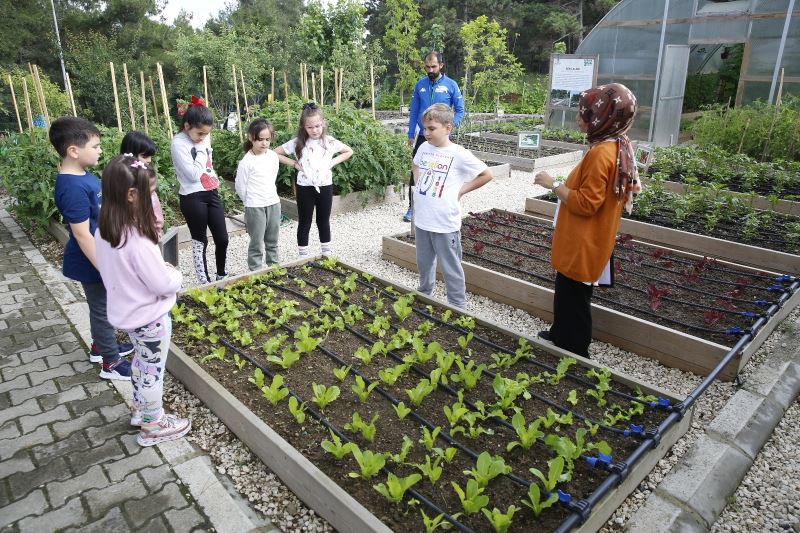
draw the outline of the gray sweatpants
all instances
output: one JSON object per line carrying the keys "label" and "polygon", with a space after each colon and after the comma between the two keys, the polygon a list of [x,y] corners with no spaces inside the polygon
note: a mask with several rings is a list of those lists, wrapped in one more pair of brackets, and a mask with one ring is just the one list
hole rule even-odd
{"label": "gray sweatpants", "polygon": [[90,329],[93,341],[103,358],[103,363],[112,363],[120,358],[115,329],[109,322],[107,316],[107,297],[106,290],[103,283],[85,283],[81,282],[89,309]]}
{"label": "gray sweatpants", "polygon": [[251,271],[258,270],[264,266],[264,255],[266,251],[266,265],[278,264],[278,243],[281,214],[281,205],[278,203],[273,205],[264,207],[245,207],[245,221],[250,240],[248,248],[248,266]]}
{"label": "gray sweatpants", "polygon": [[416,254],[417,264],[420,275],[418,291],[430,296],[433,291],[436,278],[436,271],[437,261],[442,272],[447,292],[447,302],[458,308],[466,308],[466,292],[464,271],[461,264],[462,252],[460,237],[460,231],[449,233],[441,233],[431,232],[415,227]]}

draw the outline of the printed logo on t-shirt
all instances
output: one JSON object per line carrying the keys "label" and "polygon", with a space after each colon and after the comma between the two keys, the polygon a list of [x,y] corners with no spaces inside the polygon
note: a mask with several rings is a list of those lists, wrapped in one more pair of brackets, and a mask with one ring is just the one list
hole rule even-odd
{"label": "printed logo on t-shirt", "polygon": [[213,169],[211,153],[207,151],[208,157],[207,156],[204,172],[201,174],[200,179],[201,184],[205,190],[211,190],[215,189],[219,186],[219,182],[217,178]]}
{"label": "printed logo on t-shirt", "polygon": [[454,157],[450,155],[439,153],[426,153],[422,154],[419,166],[420,177],[419,181],[418,190],[419,194],[436,198],[441,198],[444,188]]}

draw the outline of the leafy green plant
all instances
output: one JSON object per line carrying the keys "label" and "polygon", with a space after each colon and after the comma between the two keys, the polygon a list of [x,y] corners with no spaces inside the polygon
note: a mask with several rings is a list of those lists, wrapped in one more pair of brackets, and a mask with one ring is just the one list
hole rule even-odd
{"label": "leafy green plant", "polygon": [[410,364],[405,363],[399,364],[391,368],[385,369],[380,370],[378,374],[381,381],[385,383],[390,386],[393,386],[397,380],[401,376],[410,368]]}
{"label": "leafy green plant", "polygon": [[557,493],[553,491],[548,493],[548,495],[543,501],[541,498],[541,490],[537,483],[531,483],[527,495],[527,499],[523,499],[521,503],[531,509],[535,516],[539,516],[543,510],[550,507],[557,502],[559,498]]}
{"label": "leafy green plant", "polygon": [[404,321],[413,310],[411,304],[413,303],[414,297],[412,294],[407,294],[397,299],[393,304],[393,309],[396,315],[401,322]]}
{"label": "leafy green plant", "polygon": [[333,372],[336,378],[340,381],[344,381],[349,373],[353,365],[344,366],[334,369]]}
{"label": "leafy green plant", "polygon": [[577,363],[577,359],[570,357],[564,357],[558,363],[555,374],[547,372],[543,373],[549,384],[553,385],[557,385],[566,374],[571,366]]}
{"label": "leafy green plant", "polygon": [[[428,517],[422,509],[420,510],[423,519],[423,523],[425,527],[426,533],[434,533],[437,529],[448,530],[452,528],[452,524],[445,520],[445,515],[442,513],[433,518]],[[460,512],[451,516],[456,519],[460,516]]]}
{"label": "leafy green plant", "polygon": [[312,383],[313,396],[312,401],[317,404],[321,411],[324,411],[325,407],[338,398],[340,394],[340,390],[338,386],[334,385],[328,387],[323,384]]}
{"label": "leafy green plant", "polygon": [[425,397],[426,397],[435,390],[436,386],[428,379],[421,379],[413,389],[405,389],[405,391],[408,395],[413,405],[416,407],[420,406]]}
{"label": "leafy green plant", "polygon": [[364,379],[359,375],[355,375],[355,383],[351,387],[352,391],[357,395],[361,403],[365,402],[372,391],[378,384],[377,380],[373,382],[369,385],[366,385]]}
{"label": "leafy green plant", "polygon": [[403,435],[403,441],[401,445],[400,451],[396,454],[392,454],[390,457],[394,463],[399,464],[403,464],[405,461],[408,454],[413,447],[413,440],[406,435]]}
{"label": "leafy green plant", "polygon": [[300,360],[301,355],[301,351],[295,351],[288,347],[285,347],[280,357],[272,355],[266,357],[267,361],[274,363],[285,370],[290,368],[295,363]]}
{"label": "leafy green plant", "polygon": [[342,443],[340,438],[332,431],[330,431],[331,441],[326,440],[322,441],[321,446],[325,452],[330,454],[338,460],[340,460],[346,455],[351,452],[355,446],[352,442]]}
{"label": "leafy green plant", "polygon": [[354,478],[368,479],[375,476],[385,465],[386,455],[379,453],[375,453],[369,450],[361,451],[357,445],[352,444],[351,452],[360,467],[360,473],[350,472],[347,476]]}
{"label": "leafy green plant", "polygon": [[420,481],[422,475],[414,473],[403,478],[399,478],[389,471],[386,483],[381,483],[372,487],[392,503],[400,503],[408,489]]}
{"label": "leafy green plant", "polygon": [[469,390],[475,387],[482,373],[486,369],[486,365],[482,363],[478,365],[476,365],[474,360],[470,360],[467,364],[464,364],[459,357],[455,362],[458,368],[458,372],[450,375],[450,380],[462,384],[465,389]]}
{"label": "leafy green plant", "polygon": [[273,378],[269,386],[264,386],[261,388],[262,394],[272,405],[275,405],[288,395],[289,395],[289,389],[283,386],[284,381],[282,376],[280,374],[276,374]]}
{"label": "leafy green plant", "polygon": [[539,470],[535,468],[530,468],[529,471],[535,476],[541,480],[544,488],[547,493],[551,493],[554,491],[557,484],[561,480],[565,465],[565,458],[560,455],[548,461],[548,473],[546,476]]}
{"label": "leafy green plant", "polygon": [[442,449],[443,448],[434,447],[431,451],[435,454],[443,459],[445,463],[450,464],[454,458],[458,450],[454,447],[449,447]]}
{"label": "leafy green plant", "polygon": [[220,346],[211,350],[210,354],[200,359],[200,362],[204,364],[211,360],[215,359],[220,361],[224,361],[225,359],[226,348],[224,346]]}
{"label": "leafy green plant", "polygon": [[594,378],[598,381],[597,382],[594,389],[587,389],[586,394],[594,398],[597,402],[598,407],[602,407],[606,405],[605,395],[611,388],[611,372],[607,369],[604,368],[599,370],[591,369],[586,372],[587,377]]}
{"label": "leafy green plant", "polygon": [[344,428],[350,431],[356,432],[360,432],[362,436],[366,441],[371,443],[374,439],[377,430],[375,423],[379,416],[378,414],[374,415],[369,424],[362,420],[358,412],[352,413],[352,421],[345,424]]}
{"label": "leafy green plant", "polygon": [[544,419],[538,418],[526,426],[525,422],[525,418],[523,414],[518,412],[512,418],[512,424],[519,440],[510,442],[507,446],[508,452],[518,446],[527,450],[539,439],[544,437],[544,433],[538,429]]}
{"label": "leafy green plant", "polygon": [[234,362],[238,370],[242,370],[247,363],[247,361],[245,358],[241,357],[236,353],[234,353]]}
{"label": "leafy green plant", "polygon": [[437,456],[432,463],[431,460],[431,456],[426,455],[425,459],[425,463],[415,464],[413,465],[434,485],[442,475],[443,469],[440,465],[442,458]]}
{"label": "leafy green plant", "polygon": [[483,495],[484,488],[480,487],[477,481],[473,479],[469,479],[464,490],[456,482],[450,482],[458,496],[464,510],[468,514],[473,514],[479,512],[488,504],[489,500],[488,496]]}
{"label": "leafy green plant", "polygon": [[443,408],[444,413],[449,422],[451,427],[455,426],[461,419],[469,410],[462,402],[458,401],[449,406],[445,405]]}
{"label": "leafy green plant", "polygon": [[369,349],[363,346],[359,346],[356,350],[353,355],[358,359],[365,365],[369,365],[371,363],[373,355],[371,354]]}
{"label": "leafy green plant", "polygon": [[298,424],[302,424],[305,420],[306,416],[305,411],[305,402],[299,403],[295,396],[290,396],[288,401],[288,405],[290,412],[296,420]]}
{"label": "leafy green plant", "polygon": [[318,346],[321,340],[311,336],[310,327],[306,324],[301,325],[294,333],[294,337],[296,340],[295,345],[299,353],[309,354]]}
{"label": "leafy green plant", "polygon": [[400,401],[397,405],[392,405],[399,419],[402,420],[413,410],[405,406],[404,402]]}
{"label": "leafy green plant", "polygon": [[510,527],[512,522],[512,518],[518,509],[513,505],[511,505],[504,514],[500,509],[495,507],[490,511],[485,508],[481,510],[484,515],[490,522],[493,528],[496,533],[506,533]]}
{"label": "leafy green plant", "polygon": [[264,387],[264,376],[263,372],[260,368],[256,368],[254,371],[253,377],[249,378],[248,377],[248,381],[253,384],[260,389]]}
{"label": "leafy green plant", "polygon": [[437,426],[431,430],[423,426],[422,429],[423,434],[421,440],[420,438],[419,443],[424,444],[425,448],[429,451],[433,449],[436,439],[438,435],[441,431],[441,427]]}
{"label": "leafy green plant", "polygon": [[493,456],[484,450],[478,457],[476,461],[476,465],[473,469],[464,471],[464,474],[471,476],[477,481],[480,487],[486,487],[491,480],[500,475],[510,473],[512,468],[505,464],[504,458],[500,456]]}

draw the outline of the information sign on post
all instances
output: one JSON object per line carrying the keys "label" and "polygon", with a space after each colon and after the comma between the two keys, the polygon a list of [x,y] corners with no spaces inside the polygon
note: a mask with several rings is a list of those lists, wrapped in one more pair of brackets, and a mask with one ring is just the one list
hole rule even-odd
{"label": "information sign on post", "polygon": [[637,166],[642,168],[645,172],[652,162],[653,152],[653,146],[650,144],[638,143],[635,150],[635,159]]}
{"label": "information sign on post", "polygon": [[549,84],[546,118],[548,127],[551,123],[554,112],[561,111],[560,126],[565,127],[566,110],[576,111],[579,106],[580,93],[595,86],[597,81],[598,57],[594,56],[567,54],[551,54]]}
{"label": "information sign on post", "polygon": [[523,149],[539,149],[541,137],[540,133],[536,132],[518,132],[518,148]]}

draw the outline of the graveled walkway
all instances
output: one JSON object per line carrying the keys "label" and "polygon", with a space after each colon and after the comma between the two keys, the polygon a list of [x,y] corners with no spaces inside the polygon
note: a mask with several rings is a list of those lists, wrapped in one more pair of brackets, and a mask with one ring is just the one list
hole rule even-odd
{"label": "graveled walkway", "polygon": [[[209,460],[183,440],[151,448],[140,448],[135,441],[136,429],[129,425],[130,411],[117,387],[98,377],[98,367],[88,361],[86,350],[60,306],[36,270],[46,263],[4,209],[0,209],[0,530],[40,532],[57,530],[74,531],[270,531],[272,525],[249,518],[221,487],[216,479],[197,477]],[[210,495],[218,503],[205,502]]]}

